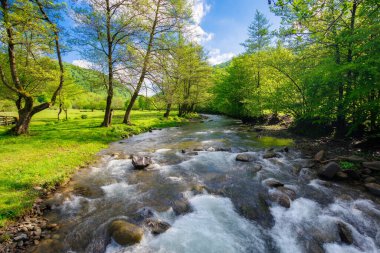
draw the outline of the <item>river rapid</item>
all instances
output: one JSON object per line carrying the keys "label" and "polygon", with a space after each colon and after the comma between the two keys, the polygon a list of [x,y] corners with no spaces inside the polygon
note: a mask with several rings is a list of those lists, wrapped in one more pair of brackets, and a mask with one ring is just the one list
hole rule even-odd
{"label": "river rapid", "polygon": [[[111,144],[110,148],[100,153],[100,161],[90,168],[79,171],[65,189],[55,194],[49,201],[52,210],[44,216],[60,226],[51,239],[42,242],[36,252],[55,252],[88,253],[102,250],[107,253],[148,252],[175,253],[207,253],[282,252],[287,253],[310,252],[350,253],[363,252],[373,253],[380,252],[380,208],[379,201],[366,193],[337,183],[323,181],[316,176],[312,161],[303,157],[302,153],[292,148],[292,140],[261,136],[239,121],[220,116],[209,115],[205,123],[191,123],[182,127],[158,130]],[[106,236],[108,226],[113,219],[135,220],[136,213],[150,209],[153,217],[172,225],[167,231],[159,235],[152,235],[146,227],[141,243],[126,247],[120,246]],[[290,189],[291,201],[289,209],[275,200],[277,188],[268,186],[268,179],[275,179],[284,184],[286,189]],[[149,155],[155,163],[149,170],[135,171],[129,157],[132,153]],[[177,199],[185,199],[189,201],[192,211],[178,215],[173,212],[172,205]],[[243,152],[251,158],[250,162],[236,161],[236,156]],[[262,158],[272,146],[277,155],[273,158]],[[342,233],[352,237],[350,243],[346,242]],[[194,153],[193,149],[206,150]]]}

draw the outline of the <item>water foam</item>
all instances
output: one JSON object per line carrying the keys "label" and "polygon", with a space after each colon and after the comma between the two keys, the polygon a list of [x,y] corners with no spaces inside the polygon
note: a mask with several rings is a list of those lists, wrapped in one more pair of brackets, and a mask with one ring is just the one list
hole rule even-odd
{"label": "water foam", "polygon": [[206,252],[211,253],[230,252],[228,253],[241,252],[265,252],[265,244],[261,236],[262,231],[260,231],[259,227],[238,215],[235,211],[232,203],[230,199],[208,195],[199,195],[189,199],[194,211],[175,220],[170,229],[160,236],[154,237],[147,235],[139,245],[122,249],[122,248],[114,244],[108,245],[107,253],[148,252],[171,253],[202,253]]}

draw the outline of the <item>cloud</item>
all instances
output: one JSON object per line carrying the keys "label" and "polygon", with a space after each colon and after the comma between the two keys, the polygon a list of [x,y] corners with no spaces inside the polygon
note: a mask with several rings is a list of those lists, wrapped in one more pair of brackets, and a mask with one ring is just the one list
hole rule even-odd
{"label": "cloud", "polygon": [[73,65],[78,66],[82,68],[89,69],[93,68],[93,63],[90,62],[86,60],[73,60],[72,63]]}
{"label": "cloud", "polygon": [[232,59],[235,55],[235,54],[231,52],[227,53],[221,53],[220,49],[212,49],[209,53],[209,57],[208,61],[211,65],[215,65],[223,63],[228,61]]}
{"label": "cloud", "polygon": [[200,44],[205,43],[213,39],[215,34],[206,32],[201,26],[201,23],[203,19],[211,9],[211,5],[207,4],[206,0],[188,0],[192,11],[193,24],[189,26],[186,32],[189,39]]}

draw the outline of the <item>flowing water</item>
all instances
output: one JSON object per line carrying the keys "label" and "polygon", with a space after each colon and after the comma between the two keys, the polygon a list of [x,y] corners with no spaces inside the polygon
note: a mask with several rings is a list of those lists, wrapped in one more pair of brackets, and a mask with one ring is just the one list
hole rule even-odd
{"label": "flowing water", "polygon": [[[271,252],[332,252],[380,252],[380,206],[378,201],[365,193],[338,184],[322,181],[316,177],[309,160],[303,159],[301,153],[291,148],[292,140],[261,136],[245,127],[238,121],[219,116],[209,116],[205,123],[192,123],[183,127],[158,130],[112,144],[110,148],[101,153],[101,161],[95,166],[78,172],[66,190],[55,195],[51,200],[52,210],[47,215],[48,220],[59,224],[60,228],[52,238],[40,246],[39,252],[97,252],[101,249],[108,253],[144,252],[181,253],[192,252],[196,253]],[[133,220],[139,210],[150,207],[156,218],[168,222],[172,227],[164,233],[154,237],[146,227],[143,240],[135,246],[122,247],[106,238],[107,225],[115,218]],[[268,196],[274,189],[268,188],[263,181],[269,178],[274,178],[284,183],[286,187],[295,191],[297,196],[291,203],[290,208],[286,208],[272,201]],[[131,159],[124,158],[131,154],[149,154],[155,162],[153,169],[146,171],[134,171]],[[175,215],[171,206],[178,198],[188,198],[193,212]],[[343,243],[339,234],[337,223],[343,223],[353,236],[353,244]],[[255,158],[253,162],[236,162],[237,153],[245,152]],[[273,146],[280,157],[263,159],[265,150]],[[200,151],[198,155],[180,152],[182,150],[205,149],[210,151]],[[204,186],[203,192],[197,194],[191,189]],[[281,151],[283,146],[290,146],[290,152]]]}

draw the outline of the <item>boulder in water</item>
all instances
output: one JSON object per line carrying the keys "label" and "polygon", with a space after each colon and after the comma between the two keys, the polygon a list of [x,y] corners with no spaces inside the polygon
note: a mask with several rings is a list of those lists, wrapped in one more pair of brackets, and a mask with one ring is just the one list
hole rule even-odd
{"label": "boulder in water", "polygon": [[314,160],[320,162],[322,161],[325,155],[325,151],[323,150],[319,151],[314,157]]}
{"label": "boulder in water", "polygon": [[342,222],[338,222],[337,227],[338,225],[338,232],[342,242],[343,242],[350,245],[353,243],[353,238],[352,233],[350,229],[346,224]]}
{"label": "boulder in water", "polygon": [[172,207],[174,212],[176,215],[180,215],[185,214],[191,212],[191,208],[190,204],[188,200],[184,198],[182,198],[175,201],[174,202]]}
{"label": "boulder in water", "polygon": [[143,236],[143,229],[139,227],[124,220],[114,220],[110,225],[108,231],[112,239],[120,245],[125,246],[132,245],[140,242]]}
{"label": "boulder in water", "polygon": [[380,161],[375,161],[371,162],[364,162],[362,163],[364,167],[372,170],[379,171],[380,171]]}
{"label": "boulder in water", "polygon": [[269,151],[267,151],[263,156],[264,159],[268,159],[278,157],[280,156],[272,150]]}
{"label": "boulder in water", "polygon": [[320,173],[319,171],[319,176],[323,177],[324,178],[331,179],[341,170],[340,166],[336,163],[335,162],[331,162],[329,163],[323,167],[322,166]]}
{"label": "boulder in water", "polygon": [[149,165],[153,164],[153,162],[151,158],[146,156],[132,155],[132,163],[136,170],[142,170],[149,166]]}
{"label": "boulder in water", "polygon": [[152,234],[157,235],[161,234],[167,231],[171,226],[169,223],[159,220],[151,218],[144,220],[144,224],[148,227]]}
{"label": "boulder in water", "polygon": [[296,192],[293,190],[289,188],[281,186],[282,187],[278,187],[277,190],[283,193],[288,196],[291,200],[295,200],[296,198]]}
{"label": "boulder in water", "polygon": [[344,172],[340,171],[339,170],[336,174],[336,177],[340,180],[345,180],[349,178],[348,174]]}
{"label": "boulder in water", "polygon": [[366,177],[364,180],[365,183],[372,183],[376,182],[376,178],[374,177],[368,176],[370,177]]}
{"label": "boulder in water", "polygon": [[279,191],[274,191],[269,193],[269,197],[271,201],[275,202],[281,206],[286,208],[290,208],[291,202],[290,198],[285,194]]}
{"label": "boulder in water", "polygon": [[267,179],[263,181],[265,185],[271,188],[283,187],[284,185],[284,184],[277,180],[273,178],[268,178],[270,179]]}
{"label": "boulder in water", "polygon": [[369,183],[365,184],[366,189],[371,193],[377,196],[380,196],[380,185],[375,183]]}
{"label": "boulder in water", "polygon": [[248,154],[242,153],[243,154],[238,154],[236,157],[236,161],[246,162],[250,162],[256,159],[252,156]]}

